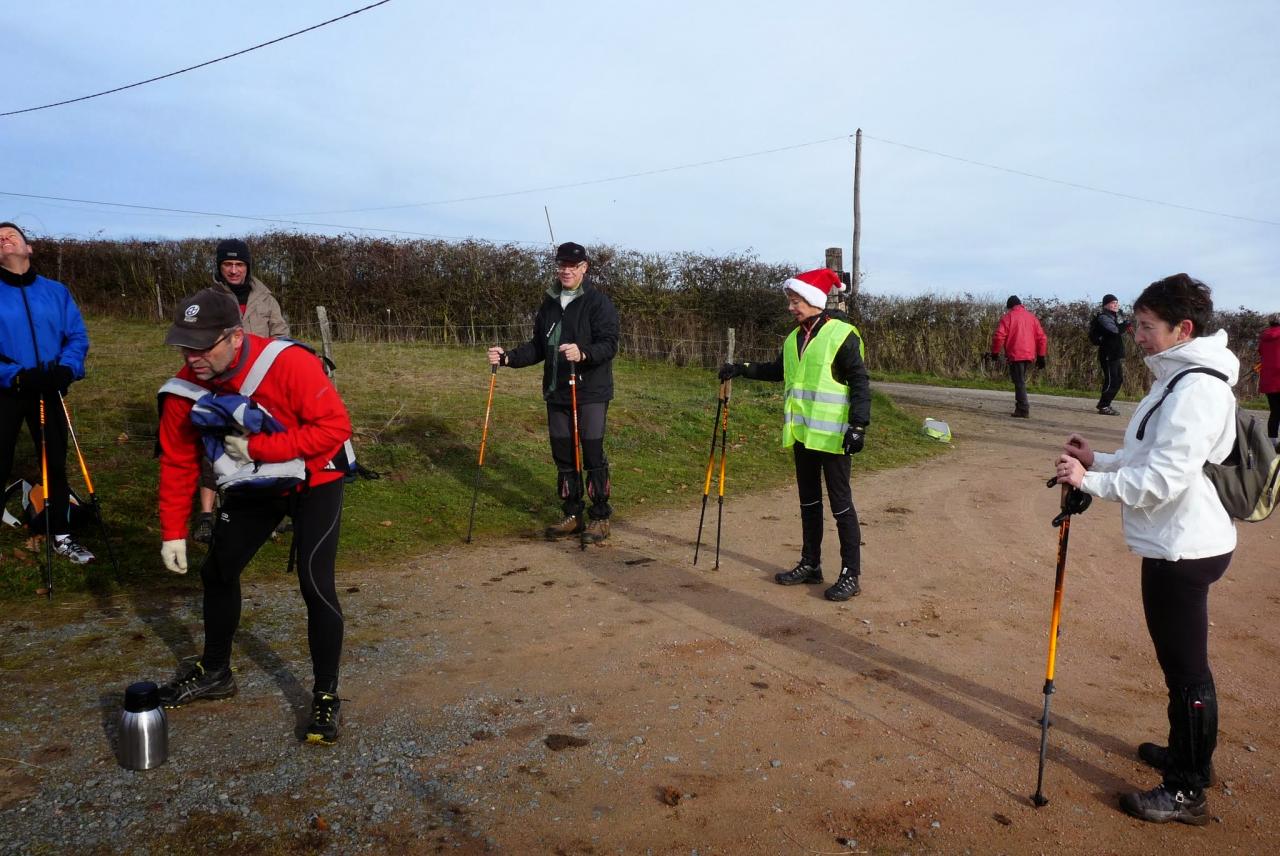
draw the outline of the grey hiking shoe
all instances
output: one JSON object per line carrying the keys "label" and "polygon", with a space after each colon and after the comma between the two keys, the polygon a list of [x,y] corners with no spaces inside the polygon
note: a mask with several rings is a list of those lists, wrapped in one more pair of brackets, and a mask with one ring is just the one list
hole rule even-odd
{"label": "grey hiking shoe", "polygon": [[1103,407],[1098,407],[1097,412],[1101,415],[1115,416],[1120,415],[1119,411],[1110,406]]}
{"label": "grey hiking shoe", "polygon": [[547,526],[544,531],[545,536],[549,541],[581,534],[584,530],[583,523],[580,517],[576,515],[568,515],[557,523]]}
{"label": "grey hiking shoe", "polygon": [[781,585],[812,584],[819,584],[823,582],[823,576],[820,564],[815,565],[802,558],[792,570],[775,574],[775,582]]}
{"label": "grey hiking shoe", "polygon": [[599,543],[607,539],[610,533],[610,522],[606,519],[590,519],[581,535],[581,540],[583,545],[590,544]]}
{"label": "grey hiking shoe", "polygon": [[219,700],[233,697],[237,692],[237,686],[229,666],[214,672],[207,672],[199,660],[184,669],[174,680],[159,686],[159,696],[161,704],[167,708],[175,708],[197,700]]}
{"label": "grey hiking shoe", "polygon": [[846,567],[841,569],[839,576],[836,582],[824,592],[824,596],[828,601],[842,602],[860,594],[859,574]]}
{"label": "grey hiking shoe", "polygon": [[1125,812],[1137,818],[1151,822],[1162,823],[1174,821],[1199,826],[1207,824],[1210,819],[1207,809],[1207,804],[1203,791],[1169,790],[1162,784],[1148,791],[1127,793],[1120,797],[1120,806]]}
{"label": "grey hiking shoe", "polygon": [[53,549],[55,553],[77,564],[85,564],[94,561],[95,557],[93,553],[73,540],[69,535],[55,535]]}
{"label": "grey hiking shoe", "polygon": [[341,701],[335,693],[321,692],[314,692],[311,716],[305,735],[305,740],[308,744],[333,745],[337,742]]}

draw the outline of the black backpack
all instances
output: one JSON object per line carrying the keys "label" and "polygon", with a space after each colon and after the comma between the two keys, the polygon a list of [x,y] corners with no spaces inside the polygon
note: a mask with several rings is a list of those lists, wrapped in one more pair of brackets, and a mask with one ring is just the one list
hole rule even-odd
{"label": "black backpack", "polygon": [[1101,346],[1106,341],[1106,332],[1100,321],[1099,315],[1094,314],[1089,327],[1088,336],[1091,343],[1096,346]]}
{"label": "black backpack", "polygon": [[[1235,448],[1221,464],[1205,463],[1203,469],[1206,476],[1214,486],[1225,509],[1232,518],[1249,522],[1258,522],[1270,516],[1280,499],[1280,459],[1260,420],[1237,407],[1235,416],[1236,432]],[[1198,367],[1182,371],[1170,379],[1160,399],[1143,417],[1136,434],[1138,441],[1144,438],[1146,425],[1151,416],[1169,395],[1178,380],[1190,373],[1206,373],[1227,383],[1227,376],[1213,369]]]}

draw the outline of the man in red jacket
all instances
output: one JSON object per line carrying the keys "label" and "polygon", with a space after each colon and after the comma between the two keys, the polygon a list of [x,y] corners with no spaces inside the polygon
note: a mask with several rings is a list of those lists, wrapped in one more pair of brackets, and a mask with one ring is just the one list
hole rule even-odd
{"label": "man in red jacket", "polygon": [[1029,402],[1026,391],[1026,376],[1033,359],[1038,370],[1046,367],[1047,337],[1039,321],[1023,306],[1017,295],[1011,295],[1006,302],[1007,311],[1001,319],[993,336],[988,360],[998,358],[1002,349],[1007,359],[1010,377],[1015,387],[1015,409],[1011,416],[1019,418],[1029,418]]}
{"label": "man in red jacket", "polygon": [[186,365],[160,391],[159,459],[159,513],[163,542],[160,554],[168,571],[187,573],[186,539],[187,524],[205,450],[201,435],[191,418],[194,401],[209,392],[221,395],[245,394],[284,426],[283,432],[248,434],[229,433],[224,439],[225,453],[234,463],[253,469],[260,465],[298,461],[306,476],[302,485],[287,489],[227,490],[202,570],[205,637],[202,657],[159,690],[165,707],[177,707],[196,700],[230,698],[237,690],[230,668],[231,647],[241,612],[240,573],[287,513],[292,517],[299,584],[308,611],[308,638],[314,673],[312,714],[305,736],[308,743],[331,744],[337,740],[339,703],[337,688],[344,622],[336,593],[334,575],[343,494],[344,458],[352,430],[347,410],[317,357],[302,346],[245,333],[235,299],[210,287],[181,302],[165,341],[180,348]]}

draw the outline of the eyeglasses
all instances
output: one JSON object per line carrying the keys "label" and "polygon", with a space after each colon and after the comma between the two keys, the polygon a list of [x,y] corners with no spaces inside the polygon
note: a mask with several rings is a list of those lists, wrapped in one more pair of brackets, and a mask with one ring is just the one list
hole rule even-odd
{"label": "eyeglasses", "polygon": [[206,348],[196,348],[184,346],[180,346],[185,354],[189,354],[195,356],[204,356],[209,354],[220,344],[225,341],[230,337],[231,333],[225,333]]}
{"label": "eyeglasses", "polygon": [[556,268],[559,270],[570,270],[575,269],[585,264],[585,262],[570,263],[568,262],[556,262]]}

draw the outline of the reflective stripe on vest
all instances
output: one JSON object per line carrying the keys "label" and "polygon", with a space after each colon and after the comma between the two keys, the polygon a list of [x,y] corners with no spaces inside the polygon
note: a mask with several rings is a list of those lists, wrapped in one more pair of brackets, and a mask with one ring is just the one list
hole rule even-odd
{"label": "reflective stripe on vest", "polygon": [[[802,355],[797,355],[799,328],[793,331],[784,343],[783,377],[785,392],[782,442],[785,449],[800,441],[808,449],[843,455],[843,437],[849,426],[849,387],[835,380],[831,371],[836,354],[850,335],[858,335],[855,326],[836,319],[828,319],[809,342]],[[864,350],[859,335],[860,353]]]}

